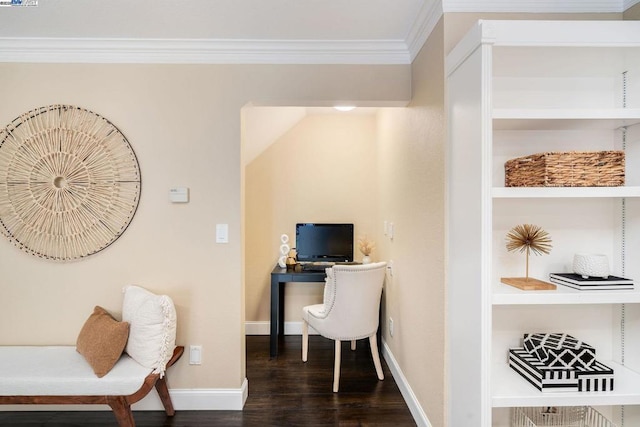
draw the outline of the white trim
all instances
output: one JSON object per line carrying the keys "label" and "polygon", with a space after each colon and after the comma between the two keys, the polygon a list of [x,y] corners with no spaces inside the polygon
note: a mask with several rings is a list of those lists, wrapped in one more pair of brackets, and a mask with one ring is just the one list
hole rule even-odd
{"label": "white trim", "polygon": [[401,369],[384,339],[382,341],[382,346],[383,356],[402,395],[418,427],[433,427],[426,414],[422,408]]}
{"label": "white trim", "polygon": [[[175,410],[242,410],[248,396],[248,380],[245,378],[240,388],[236,389],[170,389],[170,395]],[[110,410],[107,405],[0,405],[0,411],[101,411]],[[153,392],[131,407],[133,411],[163,410],[163,406],[157,394]]]}
{"label": "white trim", "polygon": [[[245,335],[270,335],[270,322],[266,321],[262,322],[250,321],[245,321]],[[286,326],[285,329],[286,332]]]}
{"label": "white trim", "polygon": [[[171,390],[170,394],[175,408],[177,410],[242,410],[248,396],[248,380],[245,378],[239,389],[183,389]],[[162,410],[162,405],[158,398],[157,404],[152,407],[142,407],[144,400],[139,403],[140,407],[134,405],[133,409],[146,410]]]}
{"label": "white trim", "polygon": [[622,13],[624,10],[623,0],[568,0],[564,1],[552,0],[485,0],[481,1],[473,0],[443,0],[443,8],[445,13],[458,12],[502,12],[507,13],[511,12],[528,13]]}
{"label": "white trim", "polygon": [[333,41],[297,40],[227,40],[205,39],[110,39],[44,38],[13,38],[5,37],[0,39],[0,62],[77,63],[150,63],[205,64],[410,64],[410,57],[406,43],[402,40],[362,40],[358,41],[338,40]]}
{"label": "white trim", "polygon": [[[245,324],[245,335],[270,335],[270,321],[246,321]],[[285,330],[284,328],[285,335],[302,335],[302,322],[300,321],[298,322],[285,322]],[[317,335],[318,333],[312,328],[314,327],[309,327],[309,335]]]}
{"label": "white trim", "polygon": [[407,45],[412,63],[415,58],[442,16],[443,15],[442,2],[437,1],[435,2],[424,2],[420,10],[417,15],[415,20],[406,37],[406,45]]}

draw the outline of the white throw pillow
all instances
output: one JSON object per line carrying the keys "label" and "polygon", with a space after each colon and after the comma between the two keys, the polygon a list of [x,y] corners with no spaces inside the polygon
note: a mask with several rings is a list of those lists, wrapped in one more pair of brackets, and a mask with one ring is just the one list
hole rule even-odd
{"label": "white throw pillow", "polygon": [[156,295],[138,286],[130,285],[123,288],[124,295],[122,315],[123,321],[128,322],[130,326],[129,336],[125,350],[127,354],[143,366],[153,369],[153,373],[159,373],[163,377],[167,362],[171,359],[175,347],[176,333],[176,312],[172,299],[165,295]]}

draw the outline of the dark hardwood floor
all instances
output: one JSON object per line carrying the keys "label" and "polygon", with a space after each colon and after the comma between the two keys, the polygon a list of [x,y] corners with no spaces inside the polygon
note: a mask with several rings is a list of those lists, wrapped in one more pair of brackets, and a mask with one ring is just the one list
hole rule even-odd
{"label": "dark hardwood floor", "polygon": [[[367,340],[360,340],[356,351],[352,353],[347,342],[343,343],[341,376],[339,393],[332,393],[334,342],[318,336],[310,336],[308,363],[301,363],[301,336],[286,336],[280,347],[278,359],[269,360],[269,336],[247,336],[247,376],[249,384],[249,395],[243,411],[176,411],[175,417],[167,417],[162,411],[134,411],[137,427],[186,426],[261,427],[316,426],[338,426],[342,427],[369,426],[412,426],[416,425],[382,357],[385,380],[379,382],[376,376]],[[112,413],[107,411],[75,411],[47,412],[32,411],[28,412],[0,412],[0,426],[39,427],[54,427],[117,426]],[[168,379],[171,384],[171,374],[169,370]]]}

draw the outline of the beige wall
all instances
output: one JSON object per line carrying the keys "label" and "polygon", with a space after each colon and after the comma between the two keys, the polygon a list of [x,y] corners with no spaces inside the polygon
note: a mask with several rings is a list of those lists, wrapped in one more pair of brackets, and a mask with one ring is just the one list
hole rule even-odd
{"label": "beige wall", "polygon": [[[43,105],[63,103],[84,107],[101,114],[117,126],[129,140],[138,157],[142,174],[142,194],[137,214],[123,236],[103,252],[78,262],[58,263],[41,260],[20,251],[4,238],[0,239],[0,344],[73,344],[82,325],[96,304],[115,312],[120,312],[123,285],[134,283],[171,296],[177,305],[179,344],[203,344],[203,364],[189,367],[186,356],[175,367],[171,376],[171,388],[239,388],[244,378],[244,304],[241,251],[242,204],[240,154],[240,109],[249,102],[313,104],[329,102],[333,99],[402,103],[409,99],[410,71],[409,66],[287,66],[40,64],[0,64],[0,123],[8,123],[21,113]],[[174,186],[190,187],[191,199],[189,204],[170,204],[167,191]],[[230,243],[215,244],[216,223],[229,223]]]}
{"label": "beige wall", "polygon": [[[433,426],[444,426],[444,391],[445,387],[444,344],[445,321],[444,310],[444,121],[443,113],[444,99],[443,74],[443,25],[441,21],[436,27],[413,64],[412,101],[407,109],[383,109],[379,116],[378,128],[379,146],[379,213],[381,220],[394,223],[394,239],[381,239],[380,257],[394,261],[394,276],[385,283],[385,324],[383,328],[384,339],[390,348],[420,404]],[[390,316],[394,321],[394,336],[390,337],[386,322]]]}
{"label": "beige wall", "polygon": [[[291,247],[295,247],[295,224],[299,222],[339,222],[354,223],[355,238],[365,234],[372,236],[377,227],[376,217],[377,197],[375,114],[361,115],[356,110],[348,113],[332,114],[316,114],[307,116],[246,167],[246,206],[246,321],[268,321],[270,304],[270,272],[278,259],[281,233],[289,234]],[[301,322],[301,310],[304,305],[320,303],[322,299],[323,284],[293,283],[286,286],[285,321]],[[356,248],[354,255],[358,261],[362,257]]]}

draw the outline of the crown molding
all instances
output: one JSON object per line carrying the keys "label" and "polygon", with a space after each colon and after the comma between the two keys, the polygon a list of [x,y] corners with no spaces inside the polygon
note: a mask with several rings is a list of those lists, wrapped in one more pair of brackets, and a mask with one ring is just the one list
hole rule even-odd
{"label": "crown molding", "polygon": [[422,6],[417,15],[406,37],[410,58],[413,61],[442,16],[443,15],[442,2],[440,1],[436,1],[434,2],[423,2]]}
{"label": "crown molding", "polygon": [[66,38],[0,38],[0,62],[77,63],[151,63],[192,64],[410,64],[411,59],[406,44],[403,40],[322,41],[304,40],[222,40],[200,39],[81,39]]}
{"label": "crown molding", "polygon": [[455,12],[463,12],[526,13],[622,13],[627,7],[628,0],[623,3],[623,0],[569,0],[565,1],[549,0],[485,0],[481,1],[473,0],[442,0],[444,13]]}

